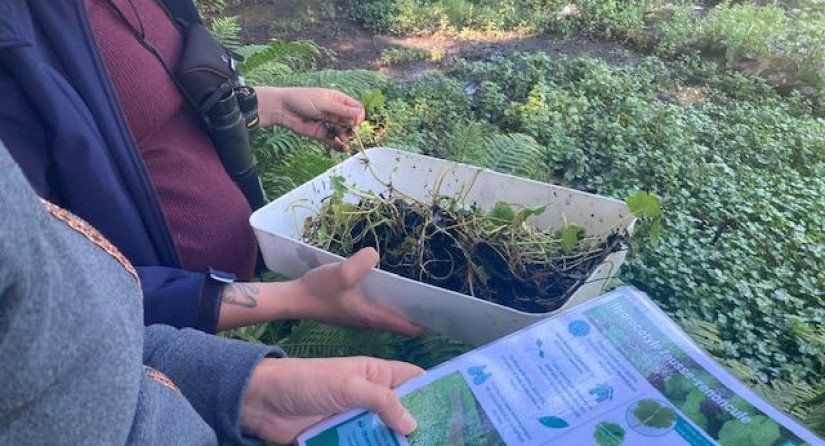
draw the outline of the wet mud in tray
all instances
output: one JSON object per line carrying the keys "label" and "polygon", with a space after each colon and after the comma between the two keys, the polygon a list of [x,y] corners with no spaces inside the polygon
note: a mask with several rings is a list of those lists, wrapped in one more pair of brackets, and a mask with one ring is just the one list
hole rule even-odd
{"label": "wet mud in tray", "polygon": [[[473,204],[465,205],[453,198],[441,196],[429,203],[402,196],[396,197],[349,189],[341,182],[337,190],[327,199],[317,215],[304,223],[304,238],[308,243],[342,256],[349,256],[366,246],[376,248],[380,255],[380,269],[411,279],[465,294],[527,312],[542,313],[559,309],[609,254],[624,248],[627,234],[618,230],[607,234],[589,235],[579,226],[572,224],[546,231],[538,229],[527,218],[554,210],[545,207],[520,209],[510,204],[498,203],[490,210],[484,210]],[[361,196],[356,203],[344,200],[344,193]]]}

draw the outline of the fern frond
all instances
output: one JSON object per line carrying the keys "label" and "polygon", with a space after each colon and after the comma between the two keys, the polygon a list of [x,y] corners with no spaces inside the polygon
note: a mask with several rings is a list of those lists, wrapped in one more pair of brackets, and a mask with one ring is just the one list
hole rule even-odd
{"label": "fern frond", "polygon": [[803,422],[808,425],[811,429],[819,435],[825,438],[825,389],[823,389],[821,394],[814,399],[819,400],[823,400],[819,403],[810,405],[807,416],[804,417]]}
{"label": "fern frond", "polygon": [[[269,153],[263,162],[259,160],[259,170],[266,195],[271,199],[279,196],[314,178],[340,162],[340,158],[327,156],[319,143],[294,135],[283,135],[282,139],[269,141]],[[260,149],[259,152],[264,152],[268,149]]]}
{"label": "fern frond", "polygon": [[501,172],[542,180],[547,171],[545,160],[545,149],[530,136],[518,133],[496,134],[485,138],[485,143],[479,151],[475,164]]}
{"label": "fern frond", "polygon": [[251,76],[255,74],[255,71],[274,63],[284,65],[295,71],[305,71],[314,68],[315,58],[319,52],[317,46],[310,42],[298,41],[300,42],[288,42],[274,41],[269,44],[262,46],[260,45],[248,46],[238,52],[246,59],[239,65],[239,69],[242,74],[246,76]]}
{"label": "fern frond", "polygon": [[232,16],[233,17],[217,17],[212,20],[209,25],[210,32],[223,46],[233,51],[241,47],[242,45],[239,37],[241,28],[236,17]]}
{"label": "fern frond", "polygon": [[815,404],[809,403],[817,398],[817,390],[809,384],[800,382],[791,382],[775,381],[768,384],[757,384],[753,386],[753,390],[777,407],[799,419],[815,430],[825,431],[825,404]]}
{"label": "fern frond", "polygon": [[702,320],[694,319],[681,319],[677,322],[685,332],[697,343],[704,348],[712,352],[718,349],[722,343],[722,339],[720,335],[719,328],[716,324]]}
{"label": "fern frond", "polygon": [[296,183],[289,177],[270,172],[265,173],[261,173],[260,178],[262,186],[268,200],[273,200],[296,188],[301,184]]}
{"label": "fern frond", "polygon": [[374,89],[381,86],[386,80],[384,76],[376,72],[365,70],[348,70],[344,71],[334,70],[324,70],[309,73],[289,74],[277,79],[273,79],[274,85],[285,86],[323,87],[336,89],[340,90],[349,95],[356,97],[360,97],[368,95]]}
{"label": "fern frond", "polygon": [[817,385],[796,381],[781,381],[777,380],[765,383],[758,380],[752,368],[736,360],[728,358],[721,361],[726,368],[741,379],[756,393],[779,409],[796,417],[819,435],[825,435],[825,381],[821,380]]}
{"label": "fern frond", "polygon": [[224,336],[235,339],[240,339],[248,342],[259,343],[270,345],[278,344],[284,337],[292,331],[292,326],[297,322],[293,321],[276,321],[274,322],[264,323],[245,327],[237,328],[221,333]]}
{"label": "fern frond", "polygon": [[253,54],[266,50],[270,46],[267,44],[247,44],[236,50],[237,53],[245,59]]}
{"label": "fern frond", "polygon": [[735,375],[736,377],[750,385],[754,385],[759,382],[758,378],[754,372],[753,368],[746,365],[734,359],[729,358],[725,359],[721,359],[720,361],[728,371]]}
{"label": "fern frond", "polygon": [[322,173],[336,165],[340,160],[324,154],[316,150],[308,150],[294,153],[283,159],[280,165],[273,168],[272,172],[279,175],[288,177],[298,185],[308,182]]}
{"label": "fern frond", "polygon": [[253,145],[256,157],[260,164],[278,163],[288,156],[303,149],[305,149],[313,145],[308,138],[303,137],[287,129],[278,126],[261,130]]}
{"label": "fern frond", "polygon": [[201,13],[205,13],[209,15],[216,14],[220,14],[227,6],[229,0],[193,0],[193,2],[198,9]]}
{"label": "fern frond", "polygon": [[366,332],[328,325],[312,321],[303,321],[293,328],[292,333],[281,341],[279,345],[291,356],[308,358],[315,357],[338,357],[363,355],[384,358],[392,357],[394,352],[391,340],[392,336],[388,333]]}
{"label": "fern frond", "polygon": [[260,86],[258,85],[276,86],[280,86],[279,79],[295,74],[294,70],[286,64],[273,61],[258,68],[249,74],[244,76],[247,85]]}
{"label": "fern frond", "polygon": [[445,142],[443,152],[438,155],[447,159],[470,164],[476,164],[487,144],[486,136],[491,131],[485,126],[477,122],[473,122],[462,126],[456,126],[456,131],[451,134],[449,139]]}
{"label": "fern frond", "polygon": [[403,150],[411,153],[428,155],[432,155],[432,150],[424,150],[429,148],[425,135],[419,132],[411,132],[404,134],[391,135],[377,141],[379,145],[384,146],[391,147],[395,149]]}
{"label": "fern frond", "polygon": [[816,385],[796,386],[800,388],[786,396],[787,399],[796,398],[789,406],[788,411],[795,415],[810,428],[820,436],[825,436],[825,379],[821,378]]}
{"label": "fern frond", "polygon": [[312,151],[294,153],[284,160],[283,164],[274,170],[275,172],[287,175],[295,181],[301,184],[311,180],[322,173],[331,168],[338,163],[337,159]]}
{"label": "fern frond", "polygon": [[259,324],[256,325],[238,328],[232,330],[225,333],[230,338],[243,340],[249,342],[258,342],[264,335],[267,330],[267,324]]}
{"label": "fern frond", "polygon": [[396,338],[396,357],[400,360],[415,364],[423,368],[428,369],[469,351],[472,348],[458,341],[439,335],[433,333],[429,333],[412,339],[399,337]]}

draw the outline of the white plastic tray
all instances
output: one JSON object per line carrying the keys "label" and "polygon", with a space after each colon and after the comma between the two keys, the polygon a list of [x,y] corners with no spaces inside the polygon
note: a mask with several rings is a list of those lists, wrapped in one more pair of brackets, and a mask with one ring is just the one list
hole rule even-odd
{"label": "white plastic tray", "polygon": [[[317,266],[343,259],[338,256],[302,242],[302,227],[306,218],[314,216],[324,200],[332,193],[331,178],[342,175],[348,185],[375,192],[387,192],[386,183],[408,195],[425,201],[431,199],[435,187],[440,195],[465,196],[465,203],[476,203],[483,209],[490,209],[499,201],[530,207],[547,206],[547,212],[532,219],[536,226],[543,229],[563,226],[564,220],[581,226],[590,234],[602,234],[617,228],[631,230],[635,220],[622,201],[456,163],[387,148],[373,148],[352,157],[321,175],[254,212],[250,219],[268,269],[288,277],[297,277]],[[462,294],[425,284],[375,269],[362,281],[362,290],[367,297],[427,328],[473,345],[480,345],[513,332],[553,313],[530,314]],[[609,255],[559,311],[578,305],[601,294],[610,277],[615,276],[625,257],[624,250]],[[368,161],[375,175],[367,168]]]}

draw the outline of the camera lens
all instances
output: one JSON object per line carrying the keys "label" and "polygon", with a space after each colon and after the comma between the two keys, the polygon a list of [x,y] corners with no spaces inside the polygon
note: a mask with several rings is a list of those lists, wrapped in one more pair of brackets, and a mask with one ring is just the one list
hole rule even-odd
{"label": "camera lens", "polygon": [[216,102],[214,106],[209,110],[208,115],[212,125],[216,127],[222,127],[235,124],[237,120],[241,119],[241,114],[237,98],[232,90],[230,90]]}
{"label": "camera lens", "polygon": [[246,86],[242,86],[235,89],[236,95],[238,99],[239,106],[248,130],[253,133],[258,127],[259,122],[258,111],[258,104],[256,92],[253,88]]}
{"label": "camera lens", "polygon": [[226,170],[233,179],[245,174],[255,167],[249,144],[249,137],[247,129],[238,105],[238,99],[231,89],[208,111],[209,123],[209,129],[217,152]]}

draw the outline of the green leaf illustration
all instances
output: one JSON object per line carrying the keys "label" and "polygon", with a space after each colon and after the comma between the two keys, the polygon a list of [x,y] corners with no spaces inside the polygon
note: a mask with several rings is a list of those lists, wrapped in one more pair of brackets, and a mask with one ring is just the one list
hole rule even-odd
{"label": "green leaf illustration", "polygon": [[695,390],[695,386],[686,378],[681,373],[667,378],[664,384],[664,394],[670,401],[679,400],[684,400],[691,391]]}
{"label": "green leaf illustration", "polygon": [[623,443],[625,435],[625,431],[619,424],[606,422],[601,422],[595,427],[594,438],[599,446],[618,446]]}
{"label": "green leaf illustration", "polygon": [[665,406],[654,400],[642,400],[637,406],[634,411],[634,415],[643,425],[655,428],[666,428],[671,427],[676,418],[676,413],[670,408]]}
{"label": "green leaf illustration", "polygon": [[684,404],[682,404],[680,408],[685,415],[702,429],[706,429],[708,425],[708,417],[702,412],[701,403],[707,398],[699,389],[694,389],[688,394]]}
{"label": "green leaf illustration", "polygon": [[549,428],[558,429],[565,428],[569,426],[568,422],[561,418],[553,416],[546,416],[538,418],[538,421],[543,425]]}

